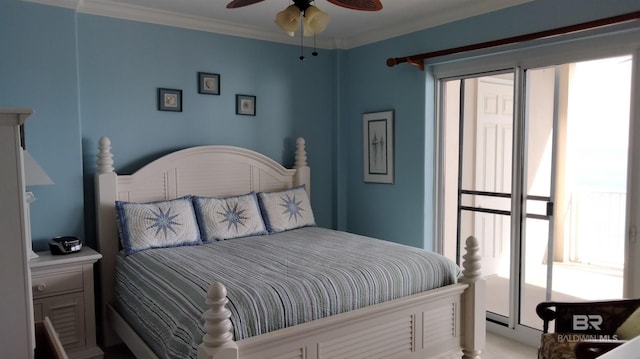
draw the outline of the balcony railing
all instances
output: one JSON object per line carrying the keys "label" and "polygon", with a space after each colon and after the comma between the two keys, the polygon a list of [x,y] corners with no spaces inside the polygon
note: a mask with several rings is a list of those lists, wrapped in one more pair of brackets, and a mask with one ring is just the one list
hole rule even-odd
{"label": "balcony railing", "polygon": [[568,216],[570,223],[568,228],[569,250],[569,261],[576,263],[594,265],[619,269],[623,269],[624,261],[625,222],[626,193],[611,191],[593,191],[581,190],[572,193]]}

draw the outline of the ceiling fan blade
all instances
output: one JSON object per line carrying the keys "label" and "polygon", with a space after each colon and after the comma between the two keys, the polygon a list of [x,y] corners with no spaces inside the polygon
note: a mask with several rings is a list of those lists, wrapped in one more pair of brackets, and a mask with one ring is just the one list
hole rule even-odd
{"label": "ceiling fan blade", "polygon": [[382,4],[380,0],[329,0],[327,1],[333,4],[342,7],[355,10],[372,11],[378,11],[382,9]]}
{"label": "ceiling fan blade", "polygon": [[238,8],[246,6],[251,5],[264,1],[265,0],[234,0],[227,4],[226,8]]}

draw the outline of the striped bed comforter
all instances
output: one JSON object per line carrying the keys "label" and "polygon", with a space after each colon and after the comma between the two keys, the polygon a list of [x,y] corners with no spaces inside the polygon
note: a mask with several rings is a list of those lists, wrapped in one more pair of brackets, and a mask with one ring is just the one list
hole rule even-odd
{"label": "striped bed comforter", "polygon": [[118,311],[156,354],[162,358],[196,358],[198,346],[204,333],[202,315],[206,309],[205,298],[208,287],[214,280],[223,283],[227,288],[235,341],[317,319],[455,283],[460,273],[459,268],[452,262],[438,254],[394,243],[317,227],[307,227],[276,234],[241,238],[201,245],[148,250],[125,257],[118,256],[116,265],[115,306]]}

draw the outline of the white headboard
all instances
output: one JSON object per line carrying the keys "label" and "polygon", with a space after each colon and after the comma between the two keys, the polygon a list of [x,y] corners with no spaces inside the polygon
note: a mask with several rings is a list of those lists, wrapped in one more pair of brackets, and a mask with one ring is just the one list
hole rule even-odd
{"label": "white headboard", "polygon": [[131,175],[119,175],[114,172],[110,139],[103,137],[99,140],[97,160],[96,187],[95,191],[96,205],[97,246],[103,257],[100,263],[102,313],[103,327],[107,343],[112,336],[106,317],[106,305],[111,302],[113,294],[115,258],[120,248],[116,218],[115,201],[145,202],[178,198],[187,195],[210,196],[226,196],[254,192],[279,190],[304,184],[310,195],[310,169],[306,161],[305,141],[301,138],[297,138],[294,169],[288,169],[266,156],[251,150],[229,146],[201,146],[180,150],[161,157],[146,165]]}

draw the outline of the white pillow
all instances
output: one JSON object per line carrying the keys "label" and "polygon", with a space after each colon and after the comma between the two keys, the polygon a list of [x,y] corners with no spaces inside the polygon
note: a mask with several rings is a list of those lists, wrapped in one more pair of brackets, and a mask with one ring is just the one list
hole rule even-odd
{"label": "white pillow", "polygon": [[194,206],[202,240],[207,242],[230,239],[248,236],[267,234],[266,228],[261,215],[256,195],[254,192],[244,195],[224,198],[202,197],[193,197]]}
{"label": "white pillow", "polygon": [[258,193],[258,198],[267,229],[271,233],[275,233],[302,227],[315,225],[315,221],[312,209],[304,185],[281,191],[273,192],[262,192]]}
{"label": "white pillow", "polygon": [[202,243],[194,212],[192,201],[190,195],[179,199],[144,203],[139,203],[116,201],[116,214],[122,243],[126,256],[150,248],[158,248],[200,244]]}

